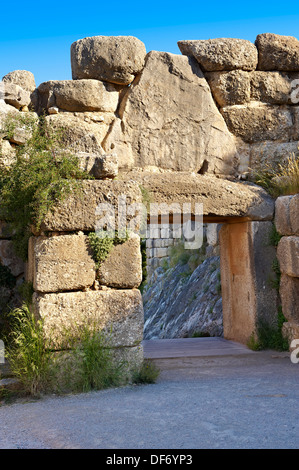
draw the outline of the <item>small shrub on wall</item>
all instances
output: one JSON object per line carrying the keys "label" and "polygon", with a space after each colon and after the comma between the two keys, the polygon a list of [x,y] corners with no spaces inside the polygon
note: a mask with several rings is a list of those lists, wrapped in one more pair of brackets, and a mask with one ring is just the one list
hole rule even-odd
{"label": "small shrub on wall", "polygon": [[20,113],[21,117],[8,116],[2,125],[2,133],[9,139],[16,129],[21,128],[27,137],[23,145],[16,146],[16,157],[10,166],[0,165],[0,195],[1,199],[0,218],[11,223],[14,234],[13,238],[16,254],[24,260],[27,260],[27,252],[28,240],[31,234],[30,225],[34,226],[38,230],[46,214],[59,200],[63,200],[73,191],[77,191],[80,187],[79,180],[92,178],[79,168],[79,159],[68,152],[63,148],[61,131],[53,131],[46,123],[44,119],[34,120],[26,113]]}

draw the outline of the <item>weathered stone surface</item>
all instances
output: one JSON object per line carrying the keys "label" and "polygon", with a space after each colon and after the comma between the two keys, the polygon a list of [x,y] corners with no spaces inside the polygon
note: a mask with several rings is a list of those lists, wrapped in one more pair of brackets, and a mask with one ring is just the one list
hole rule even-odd
{"label": "weathered stone surface", "polygon": [[[126,196],[126,204],[142,203],[142,196],[139,184],[131,180],[127,182],[115,180],[114,181],[108,180],[92,180],[83,182],[82,193],[72,195],[65,201],[57,204],[56,208],[46,216],[42,226],[42,230],[51,231],[72,231],[76,230],[89,231],[93,231],[97,228],[97,224],[105,215],[97,211],[98,205],[102,203],[111,204],[115,209],[115,221],[117,230],[118,206],[118,198],[122,196]],[[133,219],[135,215],[127,214],[127,224]],[[114,214],[112,214],[112,220],[114,220]]]}
{"label": "weathered stone surface", "polygon": [[101,114],[97,113],[76,113],[65,112],[54,115],[46,116],[46,122],[55,129],[63,129],[63,140],[67,149],[78,152],[97,153],[103,153],[101,145],[103,140],[107,133],[110,125],[114,119],[114,114],[110,113],[105,113]]}
{"label": "weathered stone surface", "polygon": [[240,70],[235,70],[228,72],[207,72],[205,76],[210,86],[214,98],[219,106],[221,107],[245,103],[250,101],[250,73]]}
{"label": "weathered stone surface", "polygon": [[270,70],[289,71],[299,71],[299,41],[295,37],[289,36],[284,36],[268,33],[257,35],[255,43],[258,50],[258,69],[272,71]]}
{"label": "weathered stone surface", "polygon": [[292,341],[292,340],[297,339],[298,341],[299,335],[299,321],[298,323],[292,322],[285,322],[284,324],[283,322],[282,332],[283,336],[288,340],[289,344],[290,346]]}
{"label": "weathered stone surface", "polygon": [[33,284],[35,291],[44,292],[55,292],[62,291],[77,290],[92,286],[95,280],[95,264],[92,257],[88,243],[87,237],[82,234],[76,235],[68,235],[54,236],[49,238],[43,236],[35,238],[32,246],[33,250],[33,254],[29,256],[33,263]]}
{"label": "weathered stone surface", "polygon": [[275,223],[277,231],[282,235],[299,235],[299,194],[292,196],[282,196],[276,199],[275,206]]}
{"label": "weathered stone surface", "polygon": [[220,110],[230,131],[235,135],[242,138],[247,143],[258,142],[268,140],[278,140],[287,141],[291,139],[294,131],[292,113],[287,107],[266,105],[252,102],[248,105],[244,105],[228,106]]}
{"label": "weathered stone surface", "polygon": [[294,235],[291,224],[290,215],[290,211],[289,207],[292,196],[281,196],[276,199],[275,204],[275,222],[276,230],[282,235]]}
{"label": "weathered stone surface", "polygon": [[44,329],[46,336],[53,338],[54,346],[58,348],[65,345],[64,338],[64,332],[66,331],[70,334],[80,332],[80,326],[86,325],[90,325],[98,330],[104,330],[110,338],[110,345],[114,347],[136,346],[140,343],[143,337],[143,308],[141,295],[139,290],[118,290],[108,289],[108,290],[80,292],[74,292],[50,294],[34,294],[33,299],[36,315],[43,319],[44,323]]}
{"label": "weathered stone surface", "polygon": [[127,160],[127,167],[137,166],[138,167],[153,166],[181,171],[196,171],[227,174],[234,173],[237,163],[236,150],[233,136],[228,131],[225,123],[214,102],[208,85],[198,65],[194,59],[184,56],[161,52],[152,51],[147,55],[145,67],[141,75],[128,89],[121,102],[119,113],[122,120],[117,129],[112,130],[115,138],[114,142],[108,134],[103,146],[108,153],[112,149],[121,157],[119,165],[124,165],[124,154]]}
{"label": "weathered stone surface", "polygon": [[3,98],[7,104],[8,104],[18,109],[22,108],[24,106],[29,106],[29,105],[31,101],[30,97],[30,93],[19,86],[12,83],[4,82],[4,85],[2,89],[4,95]]}
{"label": "weathered stone surface", "polygon": [[247,40],[232,38],[214,38],[216,39],[202,40],[179,41],[178,44],[180,51],[185,55],[192,55],[196,58],[203,70],[208,71],[226,71],[238,69],[249,71],[256,69],[258,58],[257,50],[254,44]]}
{"label": "weathered stone surface", "polygon": [[203,176],[194,173],[163,171],[156,173],[145,171],[130,171],[121,175],[121,178],[125,181],[133,180],[142,185],[148,192],[151,202],[159,204],[165,203],[169,205],[176,203],[180,205],[181,211],[183,214],[183,203],[190,203],[191,207],[191,213],[195,214],[195,203],[203,203],[203,216],[228,217],[247,217],[253,220],[272,220],[274,211],[274,201],[261,187],[251,184],[238,182],[233,182],[207,175]]}
{"label": "weathered stone surface", "polygon": [[85,171],[89,173],[93,176],[98,179],[107,179],[105,178],[113,179],[117,176],[118,172],[118,157],[114,154],[107,155],[107,154],[102,155],[96,154],[92,154],[84,152],[79,152],[75,155],[79,158],[80,163],[80,167]]}
{"label": "weathered stone surface", "polygon": [[277,256],[279,261],[280,267],[281,272],[294,277],[299,277],[299,237],[293,236],[283,236],[279,242],[277,249]]}
{"label": "weathered stone surface", "polygon": [[288,321],[293,321],[299,323],[299,278],[291,277],[285,274],[281,275],[280,288],[280,296],[281,298],[283,315],[285,316]]}
{"label": "weathered stone surface", "polygon": [[291,223],[292,233],[299,236],[299,194],[296,194],[291,198],[289,206],[290,218]]}
{"label": "weathered stone surface", "polygon": [[140,245],[140,239],[138,235],[134,236],[124,243],[114,246],[107,258],[100,266],[97,272],[97,277],[100,283],[107,286],[126,289],[136,288],[142,283],[142,263]]}
{"label": "weathered stone surface", "polygon": [[34,76],[30,71],[24,70],[15,70],[5,75],[2,79],[5,83],[12,83],[21,87],[25,90],[31,92],[32,94],[36,88],[36,86]]}
{"label": "weathered stone surface", "polygon": [[71,45],[71,55],[72,79],[84,79],[84,78],[101,80],[123,85],[127,85],[133,81],[136,74],[140,73],[144,65],[146,50],[144,44],[137,38],[130,36],[95,36],[78,40]]}
{"label": "weathered stone surface", "polygon": [[25,266],[23,261],[15,255],[14,247],[13,246],[13,242],[10,240],[0,240],[0,263],[3,265],[8,267],[13,275],[15,276],[19,276],[20,274],[24,273],[25,269]]}
{"label": "weathered stone surface", "polygon": [[292,155],[299,155],[299,149],[298,151],[299,141],[288,142],[262,141],[264,142],[255,143],[250,146],[250,166],[249,164],[251,170],[259,170],[270,164],[282,164]]}
{"label": "weathered stone surface", "polygon": [[53,81],[45,82],[38,86],[38,90],[46,107],[51,103],[51,108],[56,106],[64,110],[72,112],[98,111],[105,112],[115,112],[118,104],[119,92],[110,84],[104,83],[98,80],[88,79],[90,80],[75,80]]}
{"label": "weathered stone surface", "polygon": [[2,90],[0,87],[0,126],[2,121],[4,117],[5,118],[7,114],[17,114],[18,112],[18,110],[14,107],[6,103],[5,102],[2,95]]}
{"label": "weathered stone surface", "polygon": [[292,92],[291,83],[292,81],[287,74],[279,72],[273,72],[255,71],[257,72],[252,72],[250,76],[251,80],[251,99],[254,101],[258,101],[267,103],[272,104],[291,104],[291,90]]}
{"label": "weathered stone surface", "polygon": [[1,140],[0,143],[0,162],[6,166],[7,166],[11,165],[14,161],[16,157],[16,153],[14,148],[12,146],[9,141],[5,140]]}

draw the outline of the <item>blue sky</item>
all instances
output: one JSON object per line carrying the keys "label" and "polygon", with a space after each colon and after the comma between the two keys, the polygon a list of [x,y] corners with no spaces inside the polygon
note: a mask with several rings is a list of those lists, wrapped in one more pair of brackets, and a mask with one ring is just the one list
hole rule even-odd
{"label": "blue sky", "polygon": [[268,32],[299,37],[299,2],[282,2],[255,0],[249,2],[207,0],[203,2],[191,0],[185,1],[153,0],[149,2],[139,1],[128,2],[115,0],[107,1],[62,1],[52,0],[48,2],[41,0],[24,3],[19,1],[2,3],[0,10],[2,19],[0,30],[0,78],[10,71],[17,69],[25,69],[34,72],[37,85],[44,81],[55,79],[59,80],[71,79],[70,46],[73,41],[84,37],[98,35],[134,35],[145,43],[147,51],[156,50],[178,53],[177,41],[184,39],[206,39],[218,37],[236,37],[254,41],[258,33]]}

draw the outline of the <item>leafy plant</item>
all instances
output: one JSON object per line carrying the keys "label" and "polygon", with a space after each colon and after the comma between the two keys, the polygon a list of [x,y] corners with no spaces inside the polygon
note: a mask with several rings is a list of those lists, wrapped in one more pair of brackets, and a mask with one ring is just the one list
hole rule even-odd
{"label": "leafy plant", "polygon": [[133,373],[132,380],[133,383],[138,385],[143,384],[151,384],[155,383],[160,373],[160,371],[153,361],[149,360],[144,360],[140,368],[136,369]]}
{"label": "leafy plant", "polygon": [[92,250],[92,256],[94,260],[96,265],[96,269],[98,269],[100,265],[108,256],[113,246],[126,242],[129,238],[127,231],[125,237],[120,237],[116,231],[113,235],[111,232],[102,233],[100,237],[96,232],[90,232],[88,236],[89,244]]}
{"label": "leafy plant", "polygon": [[282,312],[282,308],[279,306],[277,317],[277,321],[274,325],[264,321],[259,322],[257,330],[257,338],[253,333],[251,336],[247,344],[249,348],[255,350],[272,349],[280,351],[287,351],[289,348],[288,340],[282,336],[282,329],[283,323],[287,321]]}
{"label": "leafy plant", "polygon": [[44,337],[42,321],[36,319],[28,306],[24,304],[21,308],[11,311],[11,331],[7,341],[6,356],[9,362],[11,370],[14,376],[19,379],[25,392],[29,393],[33,396],[37,396],[49,387],[52,377],[53,357],[50,350],[50,340],[47,341]]}
{"label": "leafy plant", "polygon": [[125,382],[125,370],[126,362],[115,360],[110,344],[109,337],[101,331],[97,331],[96,325],[86,325],[80,327],[79,333],[71,338],[71,349],[68,354],[70,356],[66,359],[64,354],[64,360],[60,368],[63,372],[60,376],[60,386],[63,390],[75,392],[87,392],[91,390],[97,390],[120,385]]}
{"label": "leafy plant", "polygon": [[24,144],[16,147],[16,160],[8,167],[2,165],[0,169],[0,192],[1,202],[0,217],[4,220],[10,222],[14,231],[13,239],[17,255],[26,261],[28,241],[30,234],[30,225],[34,225],[38,231],[44,218],[57,202],[66,198],[71,192],[79,190],[80,186],[79,180],[92,178],[79,168],[79,158],[64,150],[62,142],[62,134],[58,131],[54,131],[49,127],[44,119],[37,121],[32,119],[28,113],[21,113],[21,117],[16,118],[9,116],[4,122],[2,128],[5,135],[10,136],[19,125],[19,120],[22,119],[22,125],[29,137]]}
{"label": "leafy plant", "polygon": [[279,242],[282,237],[277,231],[275,225],[273,224],[271,231],[269,235],[269,244],[272,246],[278,247],[277,246]]}

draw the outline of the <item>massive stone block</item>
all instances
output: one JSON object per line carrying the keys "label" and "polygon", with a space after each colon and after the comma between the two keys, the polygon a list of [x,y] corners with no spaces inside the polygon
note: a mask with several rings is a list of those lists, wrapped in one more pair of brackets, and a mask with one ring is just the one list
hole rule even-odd
{"label": "massive stone block", "polygon": [[255,43],[258,50],[258,69],[270,71],[274,70],[287,71],[299,71],[299,41],[295,37],[276,35],[278,34],[265,33],[257,36]]}
{"label": "massive stone block", "polygon": [[34,76],[32,72],[24,70],[15,70],[5,75],[2,79],[3,82],[8,83],[12,83],[21,87],[25,90],[31,92],[32,94],[36,88],[36,86]]}
{"label": "massive stone block", "polygon": [[104,83],[98,80],[91,80],[75,80],[53,81],[45,82],[39,85],[38,90],[41,96],[43,105],[47,108],[55,106],[64,110],[72,112],[98,111],[105,112],[115,112],[118,105],[119,92],[110,84]]}
{"label": "massive stone block", "polygon": [[188,172],[176,172],[166,171],[158,173],[132,170],[122,174],[121,177],[124,181],[129,181],[133,180],[138,183],[148,192],[151,202],[158,204],[164,204],[171,212],[175,211],[171,204],[178,204],[181,212],[187,212],[183,205],[190,204],[191,213],[195,214],[197,203],[203,203],[203,216],[220,217],[247,217],[253,220],[272,220],[274,212],[274,200],[259,186],[244,183],[228,181],[224,179],[208,175],[200,175]]}
{"label": "massive stone block", "polygon": [[237,165],[236,150],[234,139],[227,129],[226,125],[213,100],[210,89],[195,59],[163,52],[152,51],[147,55],[145,67],[142,73],[127,90],[121,102],[119,111],[121,122],[107,137],[103,144],[106,151],[114,151],[121,156],[119,164],[124,167],[141,167],[152,166],[181,171],[190,171],[229,174],[234,173]]}
{"label": "massive stone block", "polygon": [[287,141],[292,139],[294,131],[293,119],[291,110],[283,106],[277,106],[265,105],[254,102],[248,105],[243,105],[229,106],[222,108],[221,112],[225,120],[230,131],[235,135],[242,138],[247,143],[258,142],[268,140],[276,140]]}
{"label": "massive stone block", "polygon": [[59,348],[64,347],[68,345],[65,338],[65,333],[72,335],[78,336],[83,325],[89,325],[99,331],[103,330],[110,339],[110,345],[114,347],[127,347],[138,346],[143,337],[143,310],[142,299],[140,291],[136,289],[130,290],[115,290],[110,289],[101,291],[76,292],[44,294],[34,294],[33,301],[36,315],[43,319],[45,336],[53,339],[54,347]]}
{"label": "massive stone block", "polygon": [[[115,228],[118,229],[118,206],[119,198],[125,197],[128,205],[136,203],[142,203],[142,196],[139,184],[131,180],[126,182],[115,180],[114,181],[108,180],[101,181],[97,180],[84,181],[82,187],[82,191],[77,194],[73,194],[66,200],[57,204],[57,205],[45,218],[41,227],[43,231],[74,231],[78,230],[87,231],[94,231],[97,227],[97,223],[105,217],[105,213],[97,210],[99,204],[110,204],[114,212],[109,219],[115,221]],[[128,210],[125,219],[128,225],[135,216],[135,212],[129,213]]]}
{"label": "massive stone block", "polygon": [[250,101],[250,73],[240,70],[234,70],[236,71],[224,72],[207,72],[205,76],[211,88],[213,96],[219,106],[221,107],[239,104],[243,104]]}
{"label": "massive stone block", "polygon": [[275,225],[278,232],[282,235],[299,235],[299,194],[294,196],[282,196],[276,199],[275,204]]}
{"label": "massive stone block", "polygon": [[23,106],[27,106],[29,105],[31,100],[30,97],[30,93],[19,86],[12,83],[6,82],[4,82],[3,93],[3,97],[6,103],[18,109],[22,108]]}
{"label": "massive stone block", "polygon": [[100,266],[97,272],[97,277],[100,283],[100,284],[112,287],[125,289],[136,288],[142,283],[142,263],[140,245],[140,240],[139,236],[134,236],[124,243],[114,246],[107,258]]}
{"label": "massive stone block", "polygon": [[62,291],[77,290],[92,286],[95,280],[95,266],[88,243],[87,237],[82,234],[76,235],[68,235],[54,236],[49,238],[43,236],[32,239],[29,245],[33,252],[29,254],[29,258],[32,263],[33,273],[33,286],[35,291],[44,292],[55,292]]}
{"label": "massive stone block", "polygon": [[281,275],[280,290],[280,296],[281,298],[283,315],[285,316],[288,321],[295,322],[299,323],[299,278],[291,277],[285,274]]}
{"label": "massive stone block", "polygon": [[178,44],[182,54],[189,56],[193,55],[205,71],[228,71],[238,69],[247,70],[245,71],[255,70],[258,61],[257,50],[254,44],[247,40],[232,38],[214,38],[216,39],[202,40],[193,40],[179,41]]}
{"label": "massive stone block", "polygon": [[104,153],[101,144],[106,135],[111,124],[115,118],[114,114],[110,113],[90,113],[92,112],[78,113],[65,112],[54,115],[46,116],[46,122],[55,130],[63,129],[63,141],[67,149],[77,152],[98,153]]}
{"label": "massive stone block", "polygon": [[279,261],[280,267],[281,272],[294,277],[299,277],[299,237],[293,236],[286,236],[282,237],[277,247],[277,256]]}
{"label": "massive stone block", "polygon": [[101,80],[123,85],[127,85],[133,81],[136,74],[140,73],[144,65],[146,50],[144,44],[137,38],[130,36],[95,36],[78,40],[71,45],[71,55],[72,79],[94,79]]}
{"label": "massive stone block", "polygon": [[271,72],[257,71],[251,73],[251,96],[252,100],[257,101],[263,102],[271,104],[291,104],[291,90],[292,92],[291,83],[292,79],[288,75],[284,73],[278,72]]}

